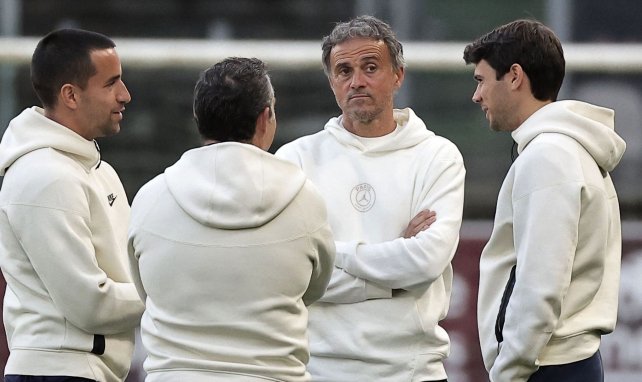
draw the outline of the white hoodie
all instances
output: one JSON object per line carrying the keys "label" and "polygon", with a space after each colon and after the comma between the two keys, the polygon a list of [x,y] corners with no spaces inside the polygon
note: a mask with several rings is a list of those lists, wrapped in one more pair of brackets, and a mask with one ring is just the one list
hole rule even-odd
{"label": "white hoodie", "polygon": [[[499,193],[493,233],[481,256],[478,308],[479,332],[484,361],[493,382],[525,382],[539,365],[564,364],[588,358],[598,350],[601,335],[612,331],[616,321],[621,250],[620,216],[617,196],[609,174],[619,162],[625,150],[625,143],[614,131],[612,110],[576,101],[558,101],[545,106],[529,117],[512,135],[518,146],[519,155],[510,169]],[[503,315],[499,314],[502,297],[512,267],[516,264],[514,286]],[[494,331],[498,315],[504,317],[503,342],[499,345]]]}
{"label": "white hoodie", "polygon": [[148,374],[147,381],[310,381],[305,367],[309,357],[307,338],[307,305],[317,300],[325,291],[331,274],[335,250],[323,202],[317,191],[298,168],[250,144],[226,142],[189,150],[173,166],[141,188],[132,204],[132,226],[130,232],[130,259],[139,293],[147,302],[141,325],[142,341],[149,355],[144,365]]}
{"label": "white hoodie", "polygon": [[[315,382],[389,381],[394,382],[437,380],[447,378],[442,362],[449,352],[449,337],[439,323],[447,314],[451,292],[452,276],[451,260],[456,250],[462,215],[465,171],[461,154],[451,142],[432,133],[411,109],[394,110],[397,129],[384,137],[366,138],[355,136],[343,128],[341,117],[330,119],[322,132],[299,139],[280,148],[276,155],[297,163],[320,190],[328,206],[331,227],[335,236],[337,251],[336,267],[326,295],[310,308],[311,356],[309,368]],[[414,216],[424,209],[436,210],[437,220],[429,229],[405,240],[401,234]]]}
{"label": "white hoodie", "polygon": [[109,164],[101,161],[96,145],[67,128],[45,117],[41,108],[34,107],[25,110],[10,122],[0,144],[0,175],[4,175],[0,198],[0,263],[7,285],[3,305],[4,321],[10,352],[4,374],[79,376],[100,381],[123,381],[131,364],[135,328],[138,324],[143,307],[130,277],[126,250],[129,209],[128,201],[119,178]]}

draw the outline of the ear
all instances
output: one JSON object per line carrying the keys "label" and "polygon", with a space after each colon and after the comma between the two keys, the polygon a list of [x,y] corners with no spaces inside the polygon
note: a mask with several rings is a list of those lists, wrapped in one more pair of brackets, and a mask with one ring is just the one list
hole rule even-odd
{"label": "ear", "polygon": [[78,98],[77,89],[74,85],[66,83],[61,87],[58,95],[59,99],[59,104],[63,105],[68,108],[73,110],[77,109],[78,105]]}
{"label": "ear", "polygon": [[263,148],[263,144],[265,140],[266,134],[268,129],[268,125],[270,120],[270,116],[271,112],[270,107],[265,107],[263,111],[258,115],[256,122],[256,126],[254,135],[252,138],[251,143],[259,148]]}
{"label": "ear", "polygon": [[510,81],[510,85],[512,90],[516,90],[526,83],[527,79],[526,74],[520,64],[516,64],[511,65],[510,69],[506,75]]}
{"label": "ear", "polygon": [[327,76],[329,85],[332,92],[335,94],[334,83],[332,78],[332,74],[331,74]]}
{"label": "ear", "polygon": [[405,77],[405,69],[404,67],[400,67],[395,73],[396,77],[395,86],[396,89],[399,89],[403,83],[403,81]]}

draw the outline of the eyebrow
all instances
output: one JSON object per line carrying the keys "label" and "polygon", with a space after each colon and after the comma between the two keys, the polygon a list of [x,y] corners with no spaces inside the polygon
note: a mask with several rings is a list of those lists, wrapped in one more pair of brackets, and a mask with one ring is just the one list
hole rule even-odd
{"label": "eyebrow", "polygon": [[362,61],[365,60],[375,59],[379,59],[379,55],[374,53],[373,54],[362,57]]}
{"label": "eyebrow", "polygon": [[105,85],[116,81],[122,77],[122,75],[118,74],[119,75],[115,75],[109,78],[105,81]]}
{"label": "eyebrow", "polygon": [[[358,62],[375,61],[379,61],[379,55],[374,53],[370,55],[369,55],[359,58]],[[349,65],[350,59],[344,61],[340,60],[339,60],[335,63],[335,67],[341,66],[344,65]]]}

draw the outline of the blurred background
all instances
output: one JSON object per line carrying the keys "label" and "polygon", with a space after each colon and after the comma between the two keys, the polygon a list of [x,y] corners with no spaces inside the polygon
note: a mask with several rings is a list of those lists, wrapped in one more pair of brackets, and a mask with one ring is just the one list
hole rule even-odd
{"label": "blurred background", "polygon": [[[100,32],[114,38],[123,63],[124,80],[133,98],[124,115],[121,134],[99,141],[102,155],[118,172],[131,200],[141,186],[177,160],[183,152],[200,144],[191,113],[192,90],[200,72],[217,60],[217,54],[255,56],[267,62],[276,92],[278,129],[272,152],[289,140],[321,130],[328,119],[340,113],[321,67],[321,40],[337,23],[365,13],[389,22],[402,42],[408,63],[405,82],[396,99],[396,107],[412,107],[430,129],[454,142],[463,154],[467,170],[465,206],[461,242],[454,261],[456,276],[451,312],[444,324],[451,333],[452,349],[448,363],[449,381],[471,382],[487,380],[479,352],[475,317],[479,254],[490,234],[498,190],[511,162],[511,135],[489,132],[483,112],[470,100],[476,85],[472,77],[473,68],[461,60],[464,45],[497,26],[518,18],[536,18],[551,27],[560,37],[567,53],[568,69],[560,99],[578,99],[616,109],[616,129],[628,143],[624,159],[612,175],[620,196],[624,241],[620,317],[616,331],[603,339],[602,353],[607,370],[606,381],[642,381],[642,294],[639,280],[642,273],[642,15],[642,2],[635,0],[502,0],[484,1],[392,0],[121,0],[99,1],[75,0],[0,0],[0,131],[24,108],[40,104],[31,88],[28,63],[35,44],[46,32],[63,27],[76,27]],[[144,375],[140,366],[145,352],[140,346],[128,381],[143,381]],[[4,366],[7,354],[5,338],[0,336],[0,367]]]}

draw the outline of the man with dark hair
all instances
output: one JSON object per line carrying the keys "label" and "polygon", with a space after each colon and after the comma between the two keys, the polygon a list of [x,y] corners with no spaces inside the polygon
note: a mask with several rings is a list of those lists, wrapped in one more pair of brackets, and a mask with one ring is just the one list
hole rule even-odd
{"label": "man with dark hair", "polygon": [[101,159],[95,139],[119,133],[124,107],[131,99],[123,81],[121,66],[113,41],[100,34],[83,30],[65,29],[50,33],[41,40],[34,51],[31,67],[33,87],[45,108],[29,107],[10,122],[0,144],[0,175],[5,175],[0,194],[0,263],[7,285],[3,306],[5,326],[10,352],[5,371],[5,381],[124,381],[129,371],[134,342],[134,332],[144,308],[132,282],[127,263],[127,228],[129,221],[129,206],[122,184],[112,167]]}
{"label": "man with dark hair", "polygon": [[614,131],[614,111],[574,100],[556,101],[564,76],[565,62],[560,42],[551,30],[537,21],[517,20],[493,30],[467,46],[464,51],[464,61],[475,64],[474,77],[478,83],[473,99],[484,111],[492,130],[510,132],[517,146],[518,156],[510,168],[499,193],[493,232],[481,256],[478,307],[479,334],[484,361],[492,382],[545,382],[604,381],[599,349],[601,336],[612,331],[616,322],[621,250],[621,232],[618,199],[609,174],[619,162],[625,150],[625,143]]}
{"label": "man with dark hair", "polygon": [[449,354],[450,346],[448,334],[439,324],[448,311],[453,277],[451,264],[457,245],[462,216],[465,170],[460,152],[451,142],[434,134],[410,108],[393,109],[394,94],[403,83],[405,68],[402,47],[388,24],[371,16],[361,16],[347,22],[339,23],[322,42],[322,61],[331,87],[343,115],[329,119],[322,132],[285,144],[276,154],[299,165],[320,190],[328,206],[330,222],[336,241],[337,253],[334,272],[326,295],[310,309],[311,360],[309,367],[315,381],[350,382],[358,381],[399,382],[441,381],[447,379],[443,361]]}
{"label": "man with dark hair", "polygon": [[299,168],[266,152],[272,143],[276,129],[275,96],[265,66],[259,59],[229,58],[203,72],[195,87],[194,115],[204,146],[185,152],[180,160],[141,188],[133,202],[129,246],[130,260],[136,285],[147,306],[141,324],[142,339],[148,355],[144,365],[148,381],[277,381],[302,382],[311,380],[306,368],[309,356],[307,338],[307,306],[323,295],[331,275],[335,249],[322,198]]}

